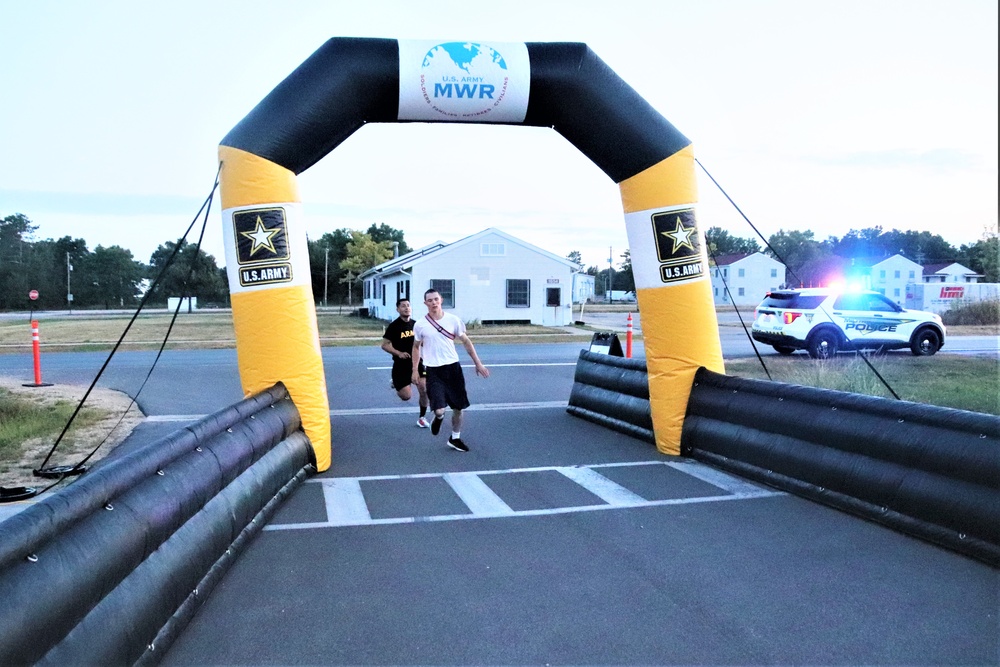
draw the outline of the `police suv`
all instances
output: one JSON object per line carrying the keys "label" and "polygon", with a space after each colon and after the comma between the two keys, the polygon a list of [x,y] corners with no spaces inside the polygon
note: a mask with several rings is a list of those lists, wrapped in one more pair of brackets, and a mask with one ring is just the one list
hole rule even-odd
{"label": "police suv", "polygon": [[795,350],[806,349],[812,358],[824,359],[832,357],[840,350],[909,348],[915,356],[933,355],[944,345],[945,329],[940,316],[929,312],[903,309],[881,294],[873,291],[841,291],[829,288],[805,288],[772,291],[768,293],[756,309],[752,332],[753,339],[772,346],[782,355],[792,354]]}

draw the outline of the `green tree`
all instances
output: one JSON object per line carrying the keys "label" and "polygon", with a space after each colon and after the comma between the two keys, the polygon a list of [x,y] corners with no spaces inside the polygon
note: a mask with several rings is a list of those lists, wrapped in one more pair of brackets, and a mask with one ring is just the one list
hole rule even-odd
{"label": "green tree", "polygon": [[339,282],[345,272],[340,268],[340,264],[347,256],[347,245],[351,240],[351,229],[342,228],[324,234],[316,241],[308,240],[312,283],[314,299],[317,303],[322,303],[325,297],[328,301],[342,302],[346,295],[346,287]]}
{"label": "green tree", "polygon": [[760,246],[755,238],[742,238],[730,235],[728,231],[716,226],[708,229],[705,236],[710,256],[717,256],[743,253],[750,254],[760,251]]}
{"label": "green tree", "polygon": [[105,248],[99,245],[84,261],[89,284],[83,285],[81,291],[85,296],[87,305],[101,305],[106,309],[123,307],[127,305],[134,305],[140,284],[146,276],[146,267],[134,260],[132,252],[117,245]]}
{"label": "green tree", "polygon": [[984,231],[983,237],[974,244],[960,246],[960,257],[963,263],[978,273],[984,275],[983,282],[996,283],[1000,282],[1000,236],[995,229]]}
{"label": "green tree", "polygon": [[26,305],[28,292],[32,287],[28,269],[32,248],[31,240],[37,228],[24,214],[16,213],[0,220],[0,308],[20,308]]}
{"label": "green tree", "polygon": [[769,247],[767,254],[784,263],[788,271],[787,280],[790,285],[804,284],[809,285],[809,277],[801,275],[803,268],[807,265],[816,263],[827,255],[832,254],[829,245],[815,241],[813,231],[787,231],[782,230],[771,236],[768,241]]}
{"label": "green tree", "polygon": [[567,254],[566,258],[578,265],[578,266],[582,271],[583,265],[582,255],[580,251],[574,250]]}
{"label": "green tree", "polygon": [[401,256],[411,251],[405,241],[403,231],[395,229],[383,222],[377,225],[373,223],[366,232],[371,239],[378,243],[388,241],[390,249],[392,248],[392,243],[395,242],[399,244],[398,251]]}
{"label": "green tree", "polygon": [[356,277],[365,271],[392,258],[392,246],[390,241],[375,241],[369,234],[356,231],[351,231],[351,241],[346,244],[346,258],[339,263],[341,269],[352,272]]}
{"label": "green tree", "polygon": [[631,259],[630,254],[630,249],[626,249],[622,255],[623,261],[620,266],[618,272],[614,277],[614,289],[618,290],[631,291],[635,291],[635,285]]}
{"label": "green tree", "polygon": [[168,268],[167,263],[177,246],[175,242],[168,241],[157,248],[151,256],[148,269],[148,277],[151,282],[164,271],[162,276],[150,295],[150,299],[159,303],[165,303],[169,297],[179,297],[183,295],[197,297],[202,304],[211,303],[225,303],[228,298],[228,285],[222,277],[214,257],[199,249],[195,253],[196,245],[182,242],[179,252]]}

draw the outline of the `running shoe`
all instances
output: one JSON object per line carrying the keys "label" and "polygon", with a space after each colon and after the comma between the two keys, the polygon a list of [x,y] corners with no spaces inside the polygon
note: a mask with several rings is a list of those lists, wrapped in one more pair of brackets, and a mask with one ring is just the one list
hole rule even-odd
{"label": "running shoe", "polygon": [[417,422],[417,426],[421,428],[427,428],[431,425],[430,424],[426,419],[425,417],[420,417]]}
{"label": "running shoe", "polygon": [[463,452],[468,452],[469,450],[468,446],[459,438],[449,437],[448,441],[448,445],[452,448],[458,451]]}

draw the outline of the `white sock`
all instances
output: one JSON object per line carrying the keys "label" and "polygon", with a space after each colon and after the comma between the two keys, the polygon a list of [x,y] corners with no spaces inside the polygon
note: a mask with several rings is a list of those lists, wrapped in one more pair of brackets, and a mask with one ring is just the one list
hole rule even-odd
{"label": "white sock", "polygon": [[454,439],[460,439],[460,432],[451,431],[453,432],[452,433],[451,438]]}

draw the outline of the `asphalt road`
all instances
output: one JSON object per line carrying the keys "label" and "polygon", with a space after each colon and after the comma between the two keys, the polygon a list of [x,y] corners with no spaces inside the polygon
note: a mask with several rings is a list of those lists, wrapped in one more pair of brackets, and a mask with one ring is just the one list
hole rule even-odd
{"label": "asphalt road", "polygon": [[[323,348],[333,423],[333,468],[303,484],[241,556],[163,660],[162,665],[648,664],[1000,664],[1000,570],[834,510],[685,461],[662,456],[645,443],[571,417],[564,411],[581,343],[476,346],[493,372],[488,380],[467,375],[472,406],[461,434],[473,451],[462,455],[444,446],[448,425],[437,439],[415,426],[416,406],[402,404],[389,388],[389,357],[375,347]],[[123,445],[123,449],[154,441],[196,416],[225,407],[241,397],[234,350],[164,352],[138,402],[149,418]],[[106,353],[47,353],[43,360],[46,381],[89,384]],[[155,355],[152,351],[116,354],[101,384],[134,394]],[[29,355],[4,355],[0,373],[30,377]],[[355,500],[353,512],[343,511],[345,493]]]}

